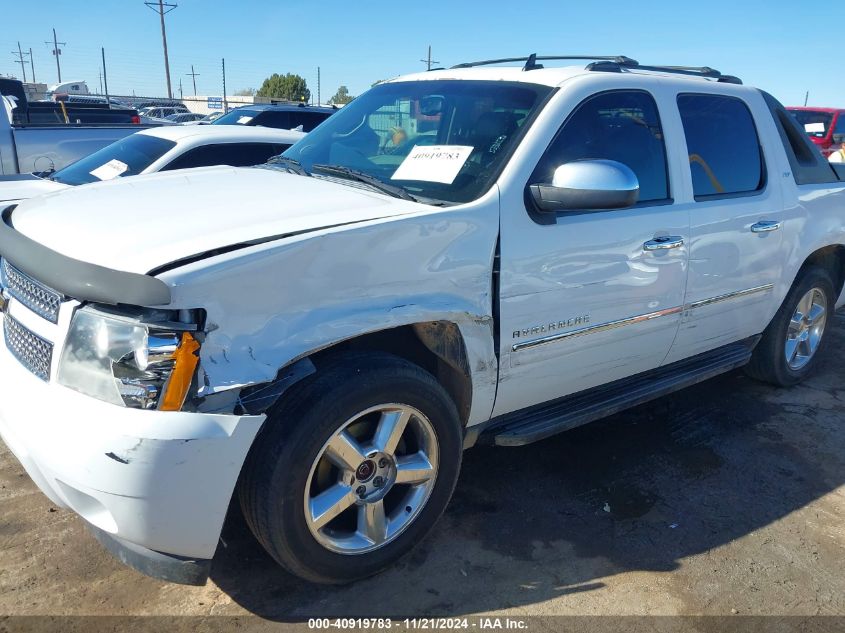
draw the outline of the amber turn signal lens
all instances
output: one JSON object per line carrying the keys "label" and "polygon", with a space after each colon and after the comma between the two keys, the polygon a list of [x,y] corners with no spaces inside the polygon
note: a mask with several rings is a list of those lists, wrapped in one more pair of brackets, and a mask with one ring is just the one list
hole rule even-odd
{"label": "amber turn signal lens", "polygon": [[159,409],[166,411],[179,411],[183,406],[199,360],[197,352],[201,346],[190,333],[184,332],[179,346],[173,354],[175,364],[169,379],[164,396]]}

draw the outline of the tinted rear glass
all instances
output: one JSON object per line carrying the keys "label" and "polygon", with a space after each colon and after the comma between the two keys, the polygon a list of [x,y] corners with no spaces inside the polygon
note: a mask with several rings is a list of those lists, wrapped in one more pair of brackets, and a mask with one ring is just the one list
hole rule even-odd
{"label": "tinted rear glass", "polygon": [[810,137],[820,138],[824,138],[827,134],[833,119],[833,114],[828,112],[807,110],[789,110],[790,114],[796,119]]}

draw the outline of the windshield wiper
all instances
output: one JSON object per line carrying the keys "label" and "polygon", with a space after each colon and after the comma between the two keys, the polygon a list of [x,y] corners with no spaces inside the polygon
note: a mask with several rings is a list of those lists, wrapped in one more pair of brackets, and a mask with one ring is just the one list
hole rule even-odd
{"label": "windshield wiper", "polygon": [[289,172],[304,176],[311,176],[298,160],[280,155],[277,155],[270,158],[265,164],[273,166],[275,168],[283,169]]}
{"label": "windshield wiper", "polygon": [[343,177],[367,184],[380,191],[398,198],[411,201],[418,201],[415,197],[402,188],[386,183],[378,178],[357,170],[342,166],[325,164],[313,164],[311,170],[318,170],[326,173]]}

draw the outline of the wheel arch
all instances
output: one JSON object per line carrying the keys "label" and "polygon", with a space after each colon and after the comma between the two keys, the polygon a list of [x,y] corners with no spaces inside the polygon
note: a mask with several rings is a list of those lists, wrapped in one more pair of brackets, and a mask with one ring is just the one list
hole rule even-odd
{"label": "wheel arch", "polygon": [[845,286],[845,245],[839,244],[833,244],[819,248],[813,252],[806,258],[797,272],[793,284],[799,280],[806,269],[812,266],[816,266],[828,271],[833,281],[837,299]]}
{"label": "wheel arch", "polygon": [[369,352],[386,352],[411,362],[432,374],[451,397],[457,408],[462,425],[466,427],[478,414],[472,410],[474,404],[489,413],[493,403],[478,402],[475,396],[477,391],[482,401],[486,399],[484,389],[479,389],[479,382],[490,381],[490,370],[495,377],[497,368],[480,360],[473,363],[470,337],[478,336],[473,327],[448,320],[416,322],[364,333],[330,343],[295,358],[280,368],[273,381],[248,386],[241,391],[240,400],[254,403],[253,412],[266,411],[293,385],[319,371],[329,358],[344,351]]}
{"label": "wheel arch", "polygon": [[431,373],[449,394],[457,408],[462,424],[466,427],[472,405],[473,389],[473,379],[463,334],[456,323],[449,321],[426,321],[372,332],[338,342],[308,356],[319,370],[321,360],[342,351],[377,352],[387,352],[409,361]]}

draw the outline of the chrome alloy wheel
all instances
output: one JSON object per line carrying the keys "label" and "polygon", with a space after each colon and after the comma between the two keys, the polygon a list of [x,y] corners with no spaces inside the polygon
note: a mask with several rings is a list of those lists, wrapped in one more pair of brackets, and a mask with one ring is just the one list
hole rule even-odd
{"label": "chrome alloy wheel", "polygon": [[818,288],[811,288],[798,303],[789,325],[785,345],[785,355],[788,366],[793,370],[800,370],[809,363],[819,346],[825,329],[827,308],[827,302],[824,292]]}
{"label": "chrome alloy wheel", "polygon": [[399,404],[382,404],[361,412],[345,422],[323,446],[311,467],[305,489],[304,501],[306,522],[311,533],[320,544],[331,551],[343,554],[362,554],[382,547],[394,540],[414,521],[426,503],[435,484],[438,466],[438,442],[433,426],[424,414],[411,406]]}

